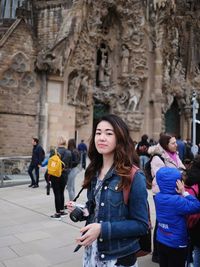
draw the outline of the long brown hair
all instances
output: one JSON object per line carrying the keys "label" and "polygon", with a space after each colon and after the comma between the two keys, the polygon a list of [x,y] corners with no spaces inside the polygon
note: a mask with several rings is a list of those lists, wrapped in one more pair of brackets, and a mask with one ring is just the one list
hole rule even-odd
{"label": "long brown hair", "polygon": [[85,178],[83,184],[83,188],[89,188],[92,179],[93,179],[97,172],[99,172],[102,167],[103,162],[103,158],[102,154],[99,154],[96,148],[94,138],[95,140],[95,135],[97,126],[101,121],[105,121],[109,122],[112,126],[114,130],[116,137],[116,146],[114,154],[114,166],[115,170],[120,177],[121,175],[121,182],[119,188],[125,187],[129,186],[131,181],[130,176],[130,171],[133,164],[139,166],[139,159],[137,154],[135,150],[135,146],[133,141],[130,136],[128,127],[124,121],[119,117],[113,114],[109,114],[104,116],[95,123],[97,124],[94,125],[89,145],[88,156],[90,160],[90,163],[85,173]]}
{"label": "long brown hair", "polygon": [[161,134],[159,141],[159,143],[164,150],[169,151],[169,147],[168,146],[171,138],[176,136],[174,135],[176,134],[168,133],[163,133],[165,134]]}

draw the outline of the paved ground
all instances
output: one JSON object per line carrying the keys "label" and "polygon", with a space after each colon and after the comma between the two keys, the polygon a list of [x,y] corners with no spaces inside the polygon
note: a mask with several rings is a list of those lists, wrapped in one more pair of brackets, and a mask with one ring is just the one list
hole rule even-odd
{"label": "paved ground", "polygon": [[[75,239],[79,234],[80,223],[75,224],[69,220],[68,216],[62,219],[62,221],[55,221],[48,217],[54,213],[54,202],[53,193],[51,192],[50,196],[46,196],[45,183],[44,181],[40,183],[40,187],[35,189],[28,188],[27,184],[9,187],[0,188],[0,267],[55,267],[77,267],[81,266],[82,248],[77,253],[73,253],[75,246]],[[150,267],[159,266],[156,264],[151,262],[151,255],[139,259],[139,267]],[[77,176],[76,183],[77,192],[80,187],[83,177],[84,172],[83,171]],[[152,218],[154,222],[155,214],[151,196],[149,193],[149,199],[151,208]],[[80,198],[80,202],[84,202],[85,196],[85,192]],[[28,182],[28,177],[23,177],[23,182]],[[66,191],[66,199],[68,199],[68,195]],[[16,177],[13,177],[16,181]],[[9,183],[12,184],[11,180]]]}

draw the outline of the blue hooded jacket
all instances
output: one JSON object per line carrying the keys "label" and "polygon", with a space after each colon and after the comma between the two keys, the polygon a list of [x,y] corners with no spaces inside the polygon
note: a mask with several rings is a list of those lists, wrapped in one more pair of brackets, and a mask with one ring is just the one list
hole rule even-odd
{"label": "blue hooded jacket", "polygon": [[176,192],[176,181],[181,179],[181,173],[178,169],[174,168],[167,167],[163,167],[158,170],[156,174],[156,178],[160,191],[160,192],[156,194],[155,199],[156,214],[158,222],[157,239],[159,242],[167,246],[175,248],[182,248],[186,247],[188,243],[188,239],[186,219],[186,215],[200,212],[200,201],[194,197],[190,195],[184,197]]}

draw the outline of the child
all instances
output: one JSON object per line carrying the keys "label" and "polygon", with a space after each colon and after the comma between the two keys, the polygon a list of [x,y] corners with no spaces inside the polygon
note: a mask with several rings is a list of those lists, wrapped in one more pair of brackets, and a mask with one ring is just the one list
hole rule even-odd
{"label": "child", "polygon": [[[193,263],[194,267],[199,267],[200,265],[200,213],[197,213],[192,215],[188,216],[187,222],[190,238],[191,248],[193,248],[193,257],[194,255]],[[190,166],[186,171],[184,177],[185,186],[185,190],[187,191],[192,195],[196,197],[200,200],[200,155],[197,155],[192,162]]]}
{"label": "child", "polygon": [[184,185],[181,180],[182,176],[181,172],[177,168],[163,167],[158,170],[156,174],[156,178],[160,191],[160,192],[155,195],[155,200],[156,214],[158,222],[157,237],[158,245],[159,261],[160,267],[185,267],[185,263],[187,256],[188,237],[187,230],[187,224],[186,215],[194,213],[200,212],[200,203],[195,197],[191,195],[187,192],[185,192]]}

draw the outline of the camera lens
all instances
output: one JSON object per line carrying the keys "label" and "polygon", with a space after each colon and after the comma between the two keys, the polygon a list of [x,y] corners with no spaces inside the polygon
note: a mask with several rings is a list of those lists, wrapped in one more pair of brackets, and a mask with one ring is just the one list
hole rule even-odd
{"label": "camera lens", "polygon": [[70,213],[70,218],[73,222],[77,222],[81,220],[83,217],[83,212],[81,208],[77,207]]}

